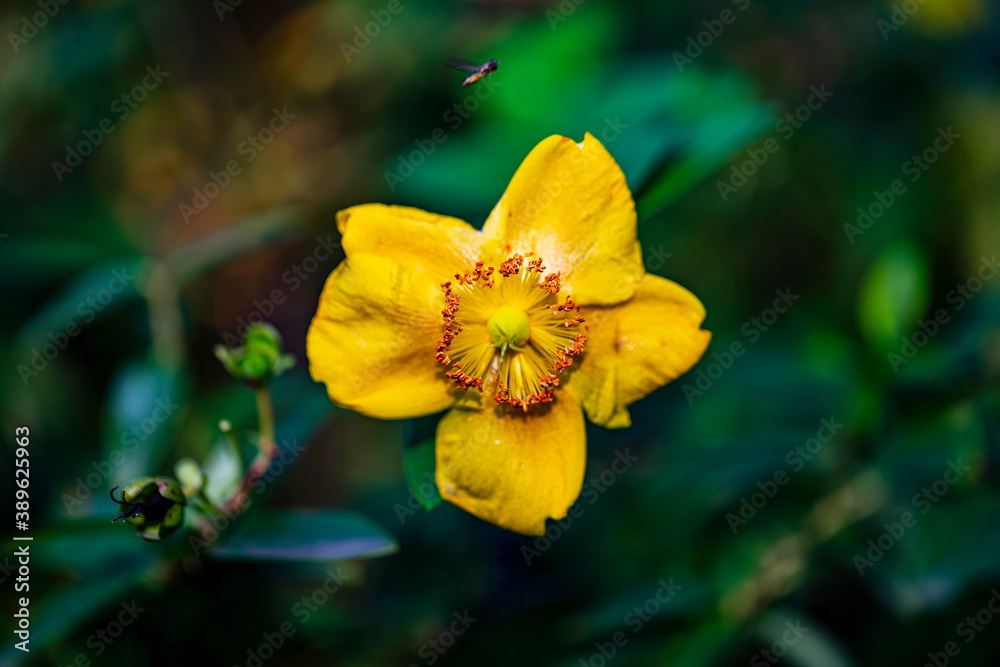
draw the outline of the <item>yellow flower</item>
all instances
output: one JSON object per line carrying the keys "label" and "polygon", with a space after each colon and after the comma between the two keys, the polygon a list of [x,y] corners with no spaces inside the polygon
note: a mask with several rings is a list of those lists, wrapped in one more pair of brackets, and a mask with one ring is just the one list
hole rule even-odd
{"label": "yellow flower", "polygon": [[584,412],[592,422],[613,429],[631,424],[627,406],[688,370],[702,356],[711,335],[699,328],[705,313],[697,297],[671,281],[645,273],[637,240],[634,203],[622,172],[603,146],[589,133],[581,144],[557,135],[545,139],[527,156],[480,232],[464,221],[405,207],[365,204],[339,212],[337,219],[346,258],[328,278],[306,341],[312,378],[324,382],[334,403],[380,419],[411,418],[450,409],[437,426],[436,479],[442,497],[484,520],[523,534],[544,534],[546,518],[562,519],[581,491],[585,462]]}

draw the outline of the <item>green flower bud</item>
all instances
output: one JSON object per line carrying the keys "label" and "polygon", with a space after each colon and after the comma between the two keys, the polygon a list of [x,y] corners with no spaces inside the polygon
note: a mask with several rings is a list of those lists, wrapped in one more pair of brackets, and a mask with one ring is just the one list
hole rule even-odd
{"label": "green flower bud", "polygon": [[236,362],[236,366],[245,379],[250,379],[261,380],[265,379],[271,374],[272,366],[272,362],[264,355],[252,352],[247,352],[245,356]]}
{"label": "green flower bud", "polygon": [[274,327],[268,324],[258,324],[249,326],[248,332],[244,340],[244,348],[248,354],[261,355],[269,359],[272,363],[277,361],[281,355],[282,341],[281,336]]}
{"label": "green flower bud", "polygon": [[115,518],[113,522],[120,518],[135,527],[137,533],[146,540],[158,540],[172,533],[182,524],[186,499],[177,481],[167,477],[144,477],[128,483],[122,490],[120,499],[114,497],[114,488],[111,492],[112,499],[119,504],[120,516]]}
{"label": "green flower bud", "polygon": [[244,346],[230,350],[222,346],[216,346],[215,353],[230,374],[239,379],[252,383],[264,382],[294,366],[294,358],[290,355],[282,355],[282,338],[274,327],[265,323],[250,325],[244,340]]}
{"label": "green flower bud", "polygon": [[191,458],[183,458],[175,464],[175,472],[180,483],[185,497],[191,497],[199,493],[203,487],[205,480],[205,475],[202,471],[198,462]]}

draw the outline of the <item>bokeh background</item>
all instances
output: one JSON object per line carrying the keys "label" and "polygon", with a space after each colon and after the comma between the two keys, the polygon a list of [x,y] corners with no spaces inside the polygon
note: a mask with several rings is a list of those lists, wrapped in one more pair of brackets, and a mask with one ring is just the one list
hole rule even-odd
{"label": "bokeh background", "polygon": [[[1000,665],[1000,492],[1000,283],[985,263],[1000,250],[1000,16],[986,0],[882,2],[501,2],[332,2],[8,0],[0,12],[0,208],[2,496],[13,514],[14,428],[31,428],[31,653],[16,651],[9,631],[0,650],[2,664],[432,665],[799,665]],[[325,278],[342,258],[333,216],[340,207],[370,201],[413,205],[481,224],[525,154],[550,133],[580,138],[589,130],[621,164],[636,198],[646,269],[686,285],[705,303],[713,343],[696,369],[632,407],[633,427],[612,432],[588,425],[588,481],[575,518],[553,525],[544,541],[505,532],[444,503],[427,512],[421,477],[437,417],[386,423],[336,409],[308,375],[303,341]],[[118,522],[107,490],[147,473],[171,474],[177,458],[194,456],[222,486],[235,470],[215,424],[229,418],[246,440],[256,427],[253,394],[227,374],[211,352],[261,316],[278,328],[299,365],[274,382],[278,440],[293,462],[275,473],[246,516],[306,507],[355,520],[357,529],[384,542],[382,556],[335,563],[294,557],[296,546],[342,537],[317,518],[282,536],[291,555],[274,561],[238,538],[242,523],[222,533],[220,549],[195,556],[184,532],[149,544]],[[452,56],[501,61],[494,76],[466,89],[444,62]],[[10,631],[15,606],[12,542],[4,537],[2,626]],[[625,452],[637,460],[625,470],[612,464]],[[781,291],[792,305],[771,311]]]}

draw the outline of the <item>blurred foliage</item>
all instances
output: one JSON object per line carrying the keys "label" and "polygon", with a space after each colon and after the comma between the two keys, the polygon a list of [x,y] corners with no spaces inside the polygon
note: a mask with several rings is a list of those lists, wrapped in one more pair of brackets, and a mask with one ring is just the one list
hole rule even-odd
{"label": "blurred foliage", "polygon": [[[5,316],[0,323],[0,421],[11,461],[15,426],[31,428],[31,654],[0,645],[1,664],[250,664],[272,652],[275,665],[598,665],[613,649],[616,665],[771,664],[762,651],[803,667],[922,664],[954,641],[962,666],[996,665],[1000,644],[987,604],[1000,585],[1000,283],[983,266],[1000,248],[1000,16],[983,0],[808,2],[399,1],[263,2],[12,2],[0,9],[0,261]],[[575,513],[536,540],[477,521],[425,489],[436,417],[384,423],[336,409],[309,378],[303,341],[325,278],[343,257],[332,216],[340,207],[370,201],[412,205],[482,223],[530,147],[554,132],[579,139],[592,132],[619,162],[636,197],[646,269],[688,286],[705,304],[714,341],[696,369],[632,407],[633,427],[615,432],[589,426],[587,479]],[[262,319],[274,324],[298,365],[272,382],[279,456],[246,515],[235,518],[210,549],[192,548],[188,530],[152,545],[116,524],[109,488],[144,475],[170,475],[181,456],[202,462],[214,500],[230,493],[252,451],[233,448],[216,424],[229,419],[239,443],[254,443],[254,396],[230,378],[211,352]],[[467,89],[443,63],[452,55],[501,61],[497,73]],[[14,611],[13,541],[1,552],[5,615]],[[883,209],[873,208],[898,179],[906,188]],[[812,86],[834,92],[818,109],[808,107]],[[948,127],[959,136],[945,151],[933,143]],[[13,476],[2,475],[3,498],[14,498]],[[775,293],[797,297],[780,314]]]}

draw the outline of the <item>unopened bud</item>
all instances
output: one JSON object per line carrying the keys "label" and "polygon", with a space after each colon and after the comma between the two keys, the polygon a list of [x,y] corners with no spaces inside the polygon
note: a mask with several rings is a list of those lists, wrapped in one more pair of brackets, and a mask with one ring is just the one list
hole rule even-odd
{"label": "unopened bud", "polygon": [[290,355],[282,354],[282,338],[274,327],[265,323],[251,325],[244,339],[244,346],[229,350],[223,346],[216,346],[215,353],[230,374],[239,379],[252,383],[264,382],[294,366],[294,358]]}
{"label": "unopened bud", "polygon": [[140,536],[148,540],[158,540],[175,531],[183,522],[186,499],[178,482],[168,477],[144,477],[130,482],[122,488],[121,499],[113,497],[116,486],[111,492],[111,498],[119,504],[120,515],[114,519],[122,518],[134,527]]}

